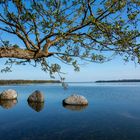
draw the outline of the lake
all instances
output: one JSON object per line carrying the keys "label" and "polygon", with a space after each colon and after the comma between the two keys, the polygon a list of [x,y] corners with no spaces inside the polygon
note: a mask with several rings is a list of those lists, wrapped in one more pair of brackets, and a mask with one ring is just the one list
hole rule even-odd
{"label": "lake", "polygon": [[[0,91],[8,89],[15,89],[18,93],[18,101],[8,102],[2,102],[0,109],[0,140],[61,140],[140,140],[140,83],[108,83],[104,84],[86,83],[70,83],[68,89],[64,90],[59,84],[44,84],[20,85],[0,86]],[[89,105],[85,107],[63,106],[62,101],[66,97],[74,93],[79,94],[84,96],[89,100]],[[27,99],[30,94],[35,90],[39,90],[43,92],[45,96],[45,104],[28,104]]]}

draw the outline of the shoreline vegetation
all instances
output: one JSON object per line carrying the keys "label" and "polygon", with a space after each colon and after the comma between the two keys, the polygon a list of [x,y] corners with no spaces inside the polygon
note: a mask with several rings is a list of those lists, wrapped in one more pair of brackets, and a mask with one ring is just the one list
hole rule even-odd
{"label": "shoreline vegetation", "polygon": [[95,81],[95,83],[113,83],[126,82],[140,82],[140,79],[125,79],[121,80],[103,80]]}
{"label": "shoreline vegetation", "polygon": [[37,84],[50,83],[62,83],[58,80],[0,80],[0,85],[5,85],[18,84]]}
{"label": "shoreline vegetation", "polygon": [[[4,85],[19,84],[38,84],[53,83],[61,83],[61,81],[59,80],[0,80],[0,85]],[[91,82],[67,82],[70,83],[112,83],[127,82],[140,82],[140,79],[124,79],[122,80],[100,80],[93,82],[89,81]]]}

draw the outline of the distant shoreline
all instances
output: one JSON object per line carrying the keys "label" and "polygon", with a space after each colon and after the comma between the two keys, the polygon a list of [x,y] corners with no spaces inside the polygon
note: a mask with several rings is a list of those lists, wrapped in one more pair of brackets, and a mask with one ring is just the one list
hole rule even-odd
{"label": "distant shoreline", "polygon": [[0,85],[5,85],[18,84],[36,84],[49,83],[60,83],[60,81],[58,80],[0,80]]}
{"label": "distant shoreline", "polygon": [[[0,80],[0,85],[7,85],[18,84],[16,85],[21,84],[38,84],[53,83],[51,84],[56,83],[61,83],[61,81],[57,80]],[[85,82],[65,82],[68,83],[84,83],[82,84],[87,83],[119,83],[124,82],[122,83],[129,82],[140,82],[140,79],[126,79],[122,80],[100,80],[93,82],[92,81],[88,82],[87,81]]]}
{"label": "distant shoreline", "polygon": [[126,82],[140,82],[140,79],[126,79],[122,80],[103,80],[95,81],[95,83],[113,83]]}

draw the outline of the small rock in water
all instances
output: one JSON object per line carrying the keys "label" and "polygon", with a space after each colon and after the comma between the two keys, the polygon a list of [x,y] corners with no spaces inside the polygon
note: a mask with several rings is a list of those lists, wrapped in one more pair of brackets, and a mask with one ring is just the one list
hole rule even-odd
{"label": "small rock in water", "polygon": [[67,98],[63,100],[63,104],[72,105],[87,105],[88,103],[87,99],[83,96],[81,95],[74,95],[76,94],[72,95]]}
{"label": "small rock in water", "polygon": [[17,99],[17,95],[18,96],[16,91],[11,89],[10,89],[3,91],[0,95],[0,99],[3,100],[10,100]]}
{"label": "small rock in water", "polygon": [[34,91],[28,98],[28,102],[44,102],[44,97],[43,93],[38,90]]}

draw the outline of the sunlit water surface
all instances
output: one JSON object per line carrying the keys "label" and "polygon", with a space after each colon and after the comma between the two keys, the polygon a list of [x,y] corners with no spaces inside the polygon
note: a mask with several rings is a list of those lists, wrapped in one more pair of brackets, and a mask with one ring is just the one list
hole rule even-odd
{"label": "sunlit water surface", "polygon": [[[70,83],[68,89],[64,90],[61,85],[53,84],[18,85],[4,86],[0,86],[0,92],[7,89],[15,89],[18,93],[18,101],[8,102],[1,102],[0,113],[0,140],[61,140],[140,140],[140,83],[112,83],[104,84],[86,83],[78,84],[74,83]],[[88,107],[62,106],[62,100],[74,93],[79,94],[84,96],[88,99],[89,103]],[[28,96],[35,90],[39,90],[43,92],[45,96],[45,104],[28,104],[27,100]]]}

